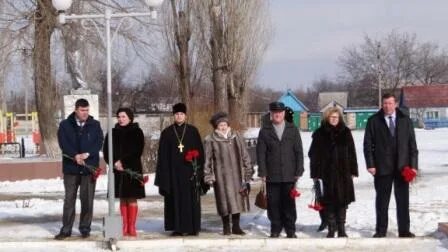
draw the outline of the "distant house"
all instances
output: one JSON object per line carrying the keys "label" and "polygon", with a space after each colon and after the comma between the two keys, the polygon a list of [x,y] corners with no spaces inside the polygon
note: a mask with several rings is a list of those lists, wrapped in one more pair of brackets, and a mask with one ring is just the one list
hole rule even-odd
{"label": "distant house", "polygon": [[299,100],[293,92],[289,89],[278,99],[278,101],[283,103],[294,111],[294,124],[302,129],[308,129],[308,123],[307,114],[309,110],[302,101]]}
{"label": "distant house", "polygon": [[326,108],[330,107],[334,107],[334,106],[342,108],[342,110],[346,108],[348,103],[348,92],[320,92],[318,98],[318,106],[320,111],[323,112]]}
{"label": "distant house", "polygon": [[443,84],[441,85],[417,86],[411,86],[403,87],[401,91],[400,102],[400,106],[409,108],[410,117],[415,121],[416,121],[419,127],[427,127],[431,128],[444,127],[448,127],[448,84]]}
{"label": "distant house", "polygon": [[320,112],[323,113],[327,110],[327,109],[336,107],[342,112],[344,111],[345,107],[339,103],[335,101],[332,101],[320,108]]}

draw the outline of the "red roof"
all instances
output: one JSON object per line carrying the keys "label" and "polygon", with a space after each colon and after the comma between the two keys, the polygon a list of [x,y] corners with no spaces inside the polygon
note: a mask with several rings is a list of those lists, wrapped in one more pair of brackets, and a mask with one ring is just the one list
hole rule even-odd
{"label": "red roof", "polygon": [[440,107],[448,107],[448,84],[444,84],[442,85],[416,86],[407,86],[402,88],[404,101],[404,105],[410,108],[417,108]]}

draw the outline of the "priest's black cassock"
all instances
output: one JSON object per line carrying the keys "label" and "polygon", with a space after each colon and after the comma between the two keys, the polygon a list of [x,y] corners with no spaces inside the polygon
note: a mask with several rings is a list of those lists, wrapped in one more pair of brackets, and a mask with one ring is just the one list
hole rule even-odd
{"label": "priest's black cassock", "polygon": [[[198,163],[200,167],[197,179],[203,181],[203,174],[204,154],[202,142],[199,132],[194,126],[187,124],[177,125],[179,124],[173,124],[162,131],[159,143],[158,160],[156,172],[155,185],[159,187],[159,192],[164,198],[165,230],[181,233],[196,234],[200,231],[201,219],[200,197],[198,197],[195,188],[195,184],[192,179],[193,173],[193,169],[191,163],[185,160],[185,154],[190,150],[195,149],[199,151]],[[182,153],[179,148],[180,141],[183,146]],[[182,136],[185,128],[185,132],[182,140]]]}

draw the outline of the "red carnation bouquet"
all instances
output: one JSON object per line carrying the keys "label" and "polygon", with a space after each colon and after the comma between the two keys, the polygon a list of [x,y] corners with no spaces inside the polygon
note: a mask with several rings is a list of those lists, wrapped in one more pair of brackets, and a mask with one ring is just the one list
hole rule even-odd
{"label": "red carnation bouquet", "polygon": [[[96,181],[101,174],[103,173],[104,169],[100,167],[96,167],[91,165],[86,164],[82,165],[87,168],[91,174],[92,181]],[[66,154],[62,154],[63,156],[64,157],[69,159],[76,163],[76,162],[75,158],[70,156]]]}
{"label": "red carnation bouquet", "polygon": [[308,206],[309,208],[314,210],[316,211],[320,211],[324,209],[324,207],[321,201],[323,196],[322,191],[320,180],[316,180],[314,183],[312,191],[313,193],[313,197],[310,204]]}
{"label": "red carnation bouquet", "polygon": [[301,193],[300,192],[297,188],[297,184],[294,184],[296,185],[292,188],[291,189],[289,192],[289,197],[290,195],[291,199],[296,199],[294,198],[300,197]]}
{"label": "red carnation bouquet", "polygon": [[194,187],[196,198],[196,200],[199,200],[200,194],[200,182],[197,175],[197,172],[199,168],[198,159],[200,155],[199,151],[195,149],[194,149],[187,151],[184,158],[186,159],[184,160],[192,164],[193,173],[191,178],[189,179],[193,181],[194,181]]}
{"label": "red carnation bouquet", "polygon": [[412,168],[409,166],[405,166],[402,170],[401,174],[405,182],[409,183],[413,181],[417,175],[416,171]]}

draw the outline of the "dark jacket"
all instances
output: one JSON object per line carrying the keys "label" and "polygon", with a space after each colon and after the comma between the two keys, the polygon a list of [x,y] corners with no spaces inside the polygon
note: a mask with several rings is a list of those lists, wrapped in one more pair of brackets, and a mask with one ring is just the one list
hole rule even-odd
{"label": "dark jacket", "polygon": [[310,158],[310,168],[311,178],[322,179],[324,188],[323,198],[324,204],[342,205],[347,205],[351,202],[355,201],[354,187],[352,179],[352,176],[358,176],[358,170],[355,146],[351,131],[346,127],[344,123],[340,123],[335,127],[325,122],[313,133],[311,146],[308,154]]}
{"label": "dark jacket", "polygon": [[[63,154],[67,155],[73,158],[78,154],[89,153],[89,157],[85,161],[87,165],[98,167],[99,163],[99,152],[101,149],[103,142],[103,133],[99,122],[90,116],[85,123],[83,127],[78,126],[75,117],[74,111],[68,118],[62,121],[59,126],[58,133],[58,142]],[[63,157],[63,173],[66,174],[90,175],[91,174],[87,168],[79,165],[69,158]]]}
{"label": "dark jacket", "polygon": [[257,152],[258,174],[259,177],[266,177],[267,182],[295,182],[295,177],[299,177],[304,173],[302,143],[299,131],[292,123],[286,122],[281,141],[278,138],[272,123],[265,124],[261,129],[259,133],[257,145]]}
{"label": "dark jacket", "polygon": [[[123,127],[117,124],[112,130],[113,138],[113,161],[114,163],[120,160],[124,169],[129,169],[143,176],[141,157],[143,153],[144,145],[144,134],[137,123],[131,123]],[[114,170],[115,178],[115,197],[120,198],[141,198],[145,197],[145,189],[138,180],[134,179],[128,174],[122,171]],[[105,160],[108,164],[109,160],[108,141],[109,137],[106,134],[103,150]]]}
{"label": "dark jacket", "polygon": [[[400,110],[396,110],[396,141],[397,150],[392,149],[393,144],[391,144],[392,138],[385,120],[382,108],[380,111],[370,117],[368,120],[365,132],[364,141],[364,154],[367,168],[376,168],[376,176],[389,175],[398,169],[400,171],[406,166],[410,166],[413,168],[418,169],[418,152],[414,129],[411,119]],[[396,153],[395,157],[392,156]]]}

